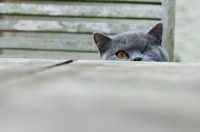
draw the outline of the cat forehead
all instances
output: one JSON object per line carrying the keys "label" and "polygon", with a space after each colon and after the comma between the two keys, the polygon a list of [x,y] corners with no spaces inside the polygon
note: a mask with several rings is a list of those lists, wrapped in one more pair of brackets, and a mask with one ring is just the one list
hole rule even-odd
{"label": "cat forehead", "polygon": [[148,40],[148,35],[142,32],[127,32],[122,34],[116,35],[113,39],[113,44],[116,45],[116,44],[119,45],[127,47],[131,46],[132,48],[132,46],[135,47],[135,46],[138,47],[145,45]]}
{"label": "cat forehead", "polygon": [[132,41],[133,42],[134,41],[139,43],[141,41],[145,41],[143,40],[147,39],[148,35],[142,32],[127,32],[122,34],[116,35],[113,39],[113,40],[118,41],[127,42]]}

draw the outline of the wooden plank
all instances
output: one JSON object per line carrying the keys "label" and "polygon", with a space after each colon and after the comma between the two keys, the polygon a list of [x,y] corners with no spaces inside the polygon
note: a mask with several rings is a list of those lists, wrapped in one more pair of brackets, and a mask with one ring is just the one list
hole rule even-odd
{"label": "wooden plank", "polygon": [[81,17],[100,17],[121,18],[142,18],[157,19],[161,19],[162,15],[161,14],[161,7],[156,5],[142,5],[138,4],[121,6],[112,4],[110,6],[105,4],[101,5],[99,4],[95,6],[89,5],[85,6],[81,5],[55,5],[35,4],[23,4],[15,3],[17,4],[11,3],[0,3],[0,14],[12,14],[29,15],[56,16],[60,16]]}
{"label": "wooden plank", "polygon": [[0,58],[0,82],[1,84],[7,82],[8,82],[14,79],[22,77],[35,73],[40,72],[44,70],[49,68],[50,67],[60,64],[64,63],[62,62],[67,62],[66,60],[62,60],[44,59],[31,59],[13,58]]}
{"label": "wooden plank", "polygon": [[99,53],[95,53],[81,52],[69,52],[53,51],[47,51],[31,50],[7,50],[3,49],[2,52],[2,54],[0,56],[2,58],[27,58],[44,59],[62,59],[68,60],[70,59],[75,60],[80,59],[80,60],[84,59],[89,60],[99,60],[100,58],[100,57]]}
{"label": "wooden plank", "polygon": [[87,1],[99,1],[108,2],[106,1],[113,2],[142,2],[155,3],[160,3],[163,1],[161,0],[84,0]]}
{"label": "wooden plank", "polygon": [[[84,1],[85,1],[89,2],[87,1],[92,2],[124,2],[122,3],[129,2],[140,2],[145,3],[143,2],[148,3],[160,3],[163,1],[161,0],[81,0],[83,2]],[[12,1],[11,2],[21,1],[25,2],[23,1],[31,1],[29,0],[4,0],[4,1],[8,2]],[[39,2],[43,1],[48,2],[45,0],[32,0],[35,1],[41,1]],[[57,2],[62,2],[66,0],[64,0],[57,0]],[[71,1],[76,2],[75,1],[79,2],[80,0],[71,0]],[[47,1],[51,1],[51,2],[56,0],[49,0]],[[69,2],[70,0],[68,0]]]}
{"label": "wooden plank", "polygon": [[117,23],[95,22],[87,22],[73,21],[75,22],[69,21],[50,21],[30,20],[1,20],[0,23],[0,30],[11,31],[36,31],[55,32],[60,32],[79,33],[86,33],[101,32],[107,34],[116,34],[125,32],[130,31],[147,31],[156,24],[151,23],[145,23],[141,21],[141,23],[138,23],[139,21],[136,23],[131,24],[123,23],[125,24]]}
{"label": "wooden plank", "polygon": [[51,17],[47,16],[33,16],[29,15],[31,16],[15,15],[2,15],[5,21],[6,20],[17,20],[15,21],[24,20],[29,20],[50,21],[54,21],[63,22],[67,21],[72,22],[99,22],[108,23],[112,24],[117,22],[117,23],[122,24],[126,23],[129,24],[134,24],[132,23],[139,24],[145,24],[152,23],[150,24],[154,23],[154,24],[158,22],[160,22],[160,20],[154,20],[142,19],[144,20],[136,19],[122,19],[114,18],[110,19],[106,18],[82,18],[78,17],[80,18],[74,17],[55,17],[49,16]]}
{"label": "wooden plank", "polygon": [[27,49],[46,50],[63,51],[80,51],[97,52],[98,50],[91,37],[91,40],[81,40],[83,41],[78,40],[54,39],[45,39],[27,38],[0,38],[0,48],[3,49]]}
{"label": "wooden plank", "polygon": [[200,131],[199,123],[200,119],[200,105],[199,107],[200,93],[199,89],[200,81],[200,64],[168,63],[130,62],[87,61],[78,61],[66,66],[59,67],[18,80],[3,86],[0,93],[1,100],[0,105],[0,115],[3,120],[1,130],[4,131],[14,132],[17,130],[21,132],[42,132],[46,131],[50,132],[61,131],[67,131],[75,132],[79,131],[86,132],[90,131],[121,132],[121,131],[132,132],[136,130],[140,132],[145,132],[149,131],[158,132],[177,132]]}
{"label": "wooden plank", "polygon": [[[89,28],[88,31],[86,29],[85,32],[91,31],[90,32],[93,30],[94,32],[95,30],[93,26],[94,23],[96,28],[97,27],[96,31],[101,31],[102,29],[105,33],[106,31],[105,25],[111,26],[111,28],[108,27],[109,30],[113,30],[117,28],[119,30],[118,32],[122,31],[127,31],[133,30],[131,31],[140,30],[147,30],[150,26],[152,27],[156,24],[160,22],[160,20],[143,20],[123,19],[115,19],[95,18],[73,18],[57,17],[53,18],[51,17],[31,16],[17,16],[7,15],[3,15],[4,21],[0,21],[0,22],[4,28],[6,31],[6,27],[9,28],[13,29],[15,25],[14,24],[21,21],[21,20],[25,22],[18,28],[22,27],[21,28],[21,30],[25,29],[26,30],[30,25],[29,29],[31,26],[31,22],[29,22],[34,20],[34,23],[39,23],[37,24],[33,24],[34,26],[40,27],[44,27],[44,25],[49,25],[49,31],[50,29],[54,30],[55,26],[55,24],[54,25],[50,23],[55,23],[58,25],[63,28],[67,28],[68,31],[70,29],[72,30],[79,31],[81,27],[81,32],[82,31],[84,31],[82,28]],[[112,25],[115,25],[116,23],[116,26],[112,28]],[[76,21],[78,25],[74,24],[74,21],[76,24]],[[3,29],[3,28],[1,29],[2,31]],[[62,29],[65,30],[67,30],[66,29]],[[117,20],[117,24],[116,22]]]}
{"label": "wooden plank", "polygon": [[0,58],[0,69],[1,73],[6,71],[9,72],[11,70],[16,70],[13,72],[17,72],[19,71],[15,69],[17,68],[26,69],[36,68],[36,69],[40,67],[44,67],[48,66],[53,65],[64,62],[64,60],[60,60],[46,59],[27,59],[19,58],[21,59],[17,58]]}
{"label": "wooden plank", "polygon": [[168,52],[170,61],[174,61],[174,37],[175,31],[174,33],[175,27],[175,0],[163,0],[163,4],[162,2],[163,8],[163,16],[162,20],[164,24],[163,39],[163,46],[167,52]]}
{"label": "wooden plank", "polygon": [[17,38],[15,39],[20,38],[30,38],[45,39],[50,39],[48,38],[55,39],[67,39],[67,40],[69,39],[76,38],[76,40],[88,40],[92,39],[92,38],[91,34],[76,34],[60,33],[55,33],[49,32],[51,33],[37,32],[23,32],[7,31],[3,31],[3,35],[2,38]]}

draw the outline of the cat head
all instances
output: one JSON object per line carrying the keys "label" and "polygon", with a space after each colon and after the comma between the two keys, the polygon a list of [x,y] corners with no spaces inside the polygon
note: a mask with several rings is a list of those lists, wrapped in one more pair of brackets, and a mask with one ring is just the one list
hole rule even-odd
{"label": "cat head", "polygon": [[103,60],[125,61],[162,61],[167,62],[168,60],[168,56],[165,50],[161,47],[162,39],[163,25],[164,24],[160,23],[156,25],[147,33],[139,32],[128,32],[121,34],[115,36],[115,37],[111,38],[103,34],[99,33],[94,33],[94,40],[99,50],[100,54],[100,58]]}

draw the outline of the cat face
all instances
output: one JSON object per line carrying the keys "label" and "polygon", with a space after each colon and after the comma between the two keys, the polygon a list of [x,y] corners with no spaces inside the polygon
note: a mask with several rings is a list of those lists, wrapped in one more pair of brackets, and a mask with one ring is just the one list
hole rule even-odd
{"label": "cat face", "polygon": [[107,36],[100,33],[94,33],[94,40],[99,50],[101,59],[104,60],[125,61],[160,61],[167,62],[168,60],[168,56],[165,50],[161,47],[162,37],[162,33],[163,27],[162,23],[159,23],[147,33],[137,32],[129,32],[117,35],[115,37],[111,38]]}

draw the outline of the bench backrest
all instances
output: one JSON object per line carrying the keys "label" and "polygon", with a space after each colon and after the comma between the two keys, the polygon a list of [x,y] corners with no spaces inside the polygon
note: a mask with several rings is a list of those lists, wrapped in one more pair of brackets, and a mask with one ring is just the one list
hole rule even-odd
{"label": "bench backrest", "polygon": [[0,3],[0,14],[4,17],[0,21],[0,29],[3,33],[0,39],[0,49],[2,49],[3,56],[35,57],[48,58],[57,58],[63,59],[67,58],[76,59],[98,59],[99,57],[96,46],[93,41],[92,32],[101,32],[108,35],[112,35],[128,31],[142,30],[147,31],[157,23],[162,21],[164,25],[163,45],[169,54],[171,62],[173,59],[174,27],[174,12],[175,0],[97,0],[82,0],[81,2],[78,0],[70,0],[66,1],[62,0],[34,0],[36,1],[29,0],[25,1],[17,0],[4,0],[4,2]]}

